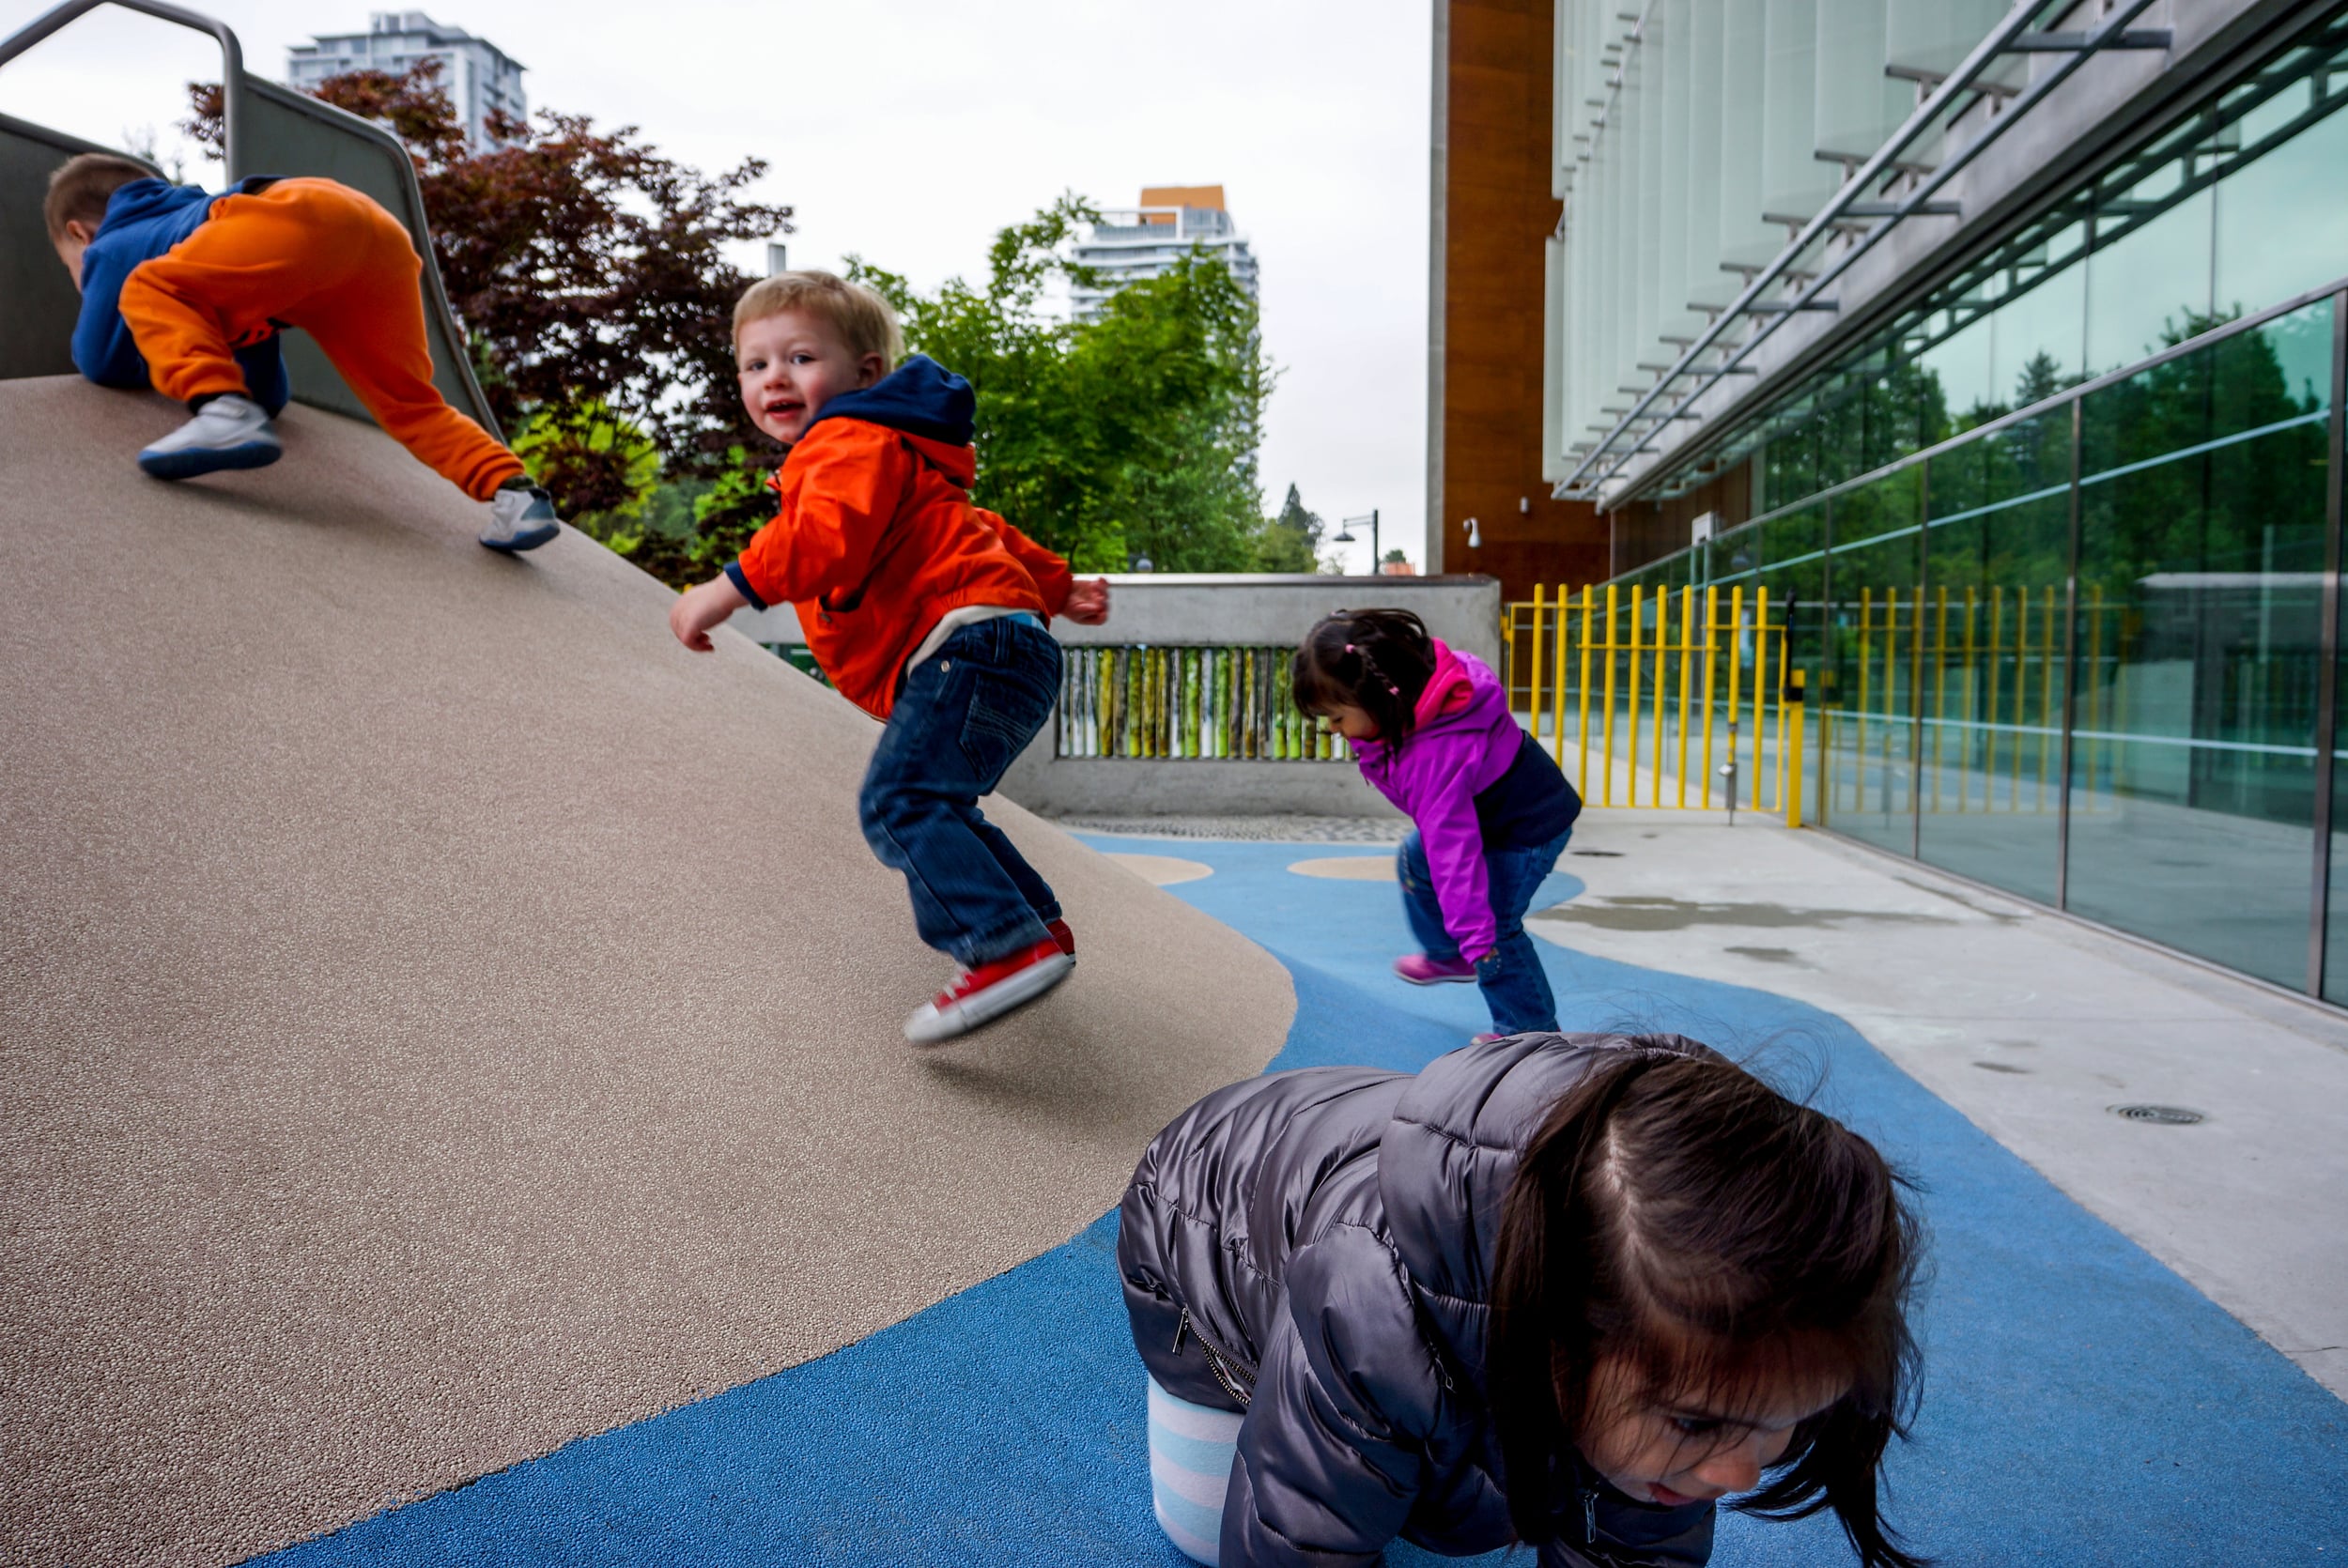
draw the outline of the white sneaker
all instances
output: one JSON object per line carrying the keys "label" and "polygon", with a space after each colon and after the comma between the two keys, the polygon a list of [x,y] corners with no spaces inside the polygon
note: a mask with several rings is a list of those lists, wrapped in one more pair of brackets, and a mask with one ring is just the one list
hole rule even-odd
{"label": "white sneaker", "polygon": [[560,525],[548,492],[535,485],[497,490],[491,500],[492,519],[490,527],[478,540],[486,547],[507,553],[528,551],[549,542],[560,532]]}
{"label": "white sneaker", "polygon": [[275,462],[282,453],[281,442],[265,412],[249,398],[237,394],[223,394],[210,398],[193,417],[174,432],[142,450],[137,460],[141,469],[153,477],[178,481],[215,471],[259,468]]}

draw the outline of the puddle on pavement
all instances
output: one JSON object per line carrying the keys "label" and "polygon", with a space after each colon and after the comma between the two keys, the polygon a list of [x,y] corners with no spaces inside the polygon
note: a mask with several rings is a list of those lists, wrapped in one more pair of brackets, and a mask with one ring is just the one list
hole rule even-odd
{"label": "puddle on pavement", "polygon": [[1954,891],[1901,876],[1893,879],[1902,884],[1946,900],[1985,917],[2004,924],[2018,923],[2027,919],[2028,915],[1990,908],[1974,902]]}
{"label": "puddle on pavement", "polygon": [[1538,912],[1528,918],[1632,932],[1679,931],[1699,925],[1773,929],[1831,929],[1845,922],[1935,926],[1957,925],[1954,917],[1902,912],[1800,908],[1761,903],[1731,902],[1709,903],[1664,897],[1629,896],[1569,903]]}

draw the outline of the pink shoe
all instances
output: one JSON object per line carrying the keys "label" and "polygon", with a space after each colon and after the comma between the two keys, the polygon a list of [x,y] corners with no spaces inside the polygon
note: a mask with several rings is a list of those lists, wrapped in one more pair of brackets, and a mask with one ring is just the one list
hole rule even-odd
{"label": "pink shoe", "polygon": [[1480,1033],[1472,1037],[1470,1044],[1478,1047],[1491,1044],[1505,1038],[1497,1034],[1491,1033]]}
{"label": "pink shoe", "polygon": [[1422,986],[1442,983],[1475,983],[1476,979],[1476,965],[1461,957],[1449,961],[1439,960],[1419,952],[1398,958],[1393,964],[1394,972],[1407,982]]}

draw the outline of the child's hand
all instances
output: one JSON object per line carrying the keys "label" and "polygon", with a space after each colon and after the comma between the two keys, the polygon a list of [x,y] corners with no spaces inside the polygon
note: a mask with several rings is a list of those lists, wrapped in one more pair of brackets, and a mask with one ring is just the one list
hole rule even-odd
{"label": "child's hand", "polygon": [[1105,622],[1109,614],[1109,586],[1104,577],[1073,584],[1061,611],[1062,616],[1080,624],[1097,625]]}
{"label": "child's hand", "polygon": [[713,651],[709,632],[749,603],[729,578],[722,576],[682,593],[671,609],[669,622],[673,634],[687,649],[699,652]]}

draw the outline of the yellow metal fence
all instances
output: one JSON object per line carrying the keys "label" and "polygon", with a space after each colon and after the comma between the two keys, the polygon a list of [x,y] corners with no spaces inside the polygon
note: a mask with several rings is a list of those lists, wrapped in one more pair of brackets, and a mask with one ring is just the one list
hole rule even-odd
{"label": "yellow metal fence", "polygon": [[[1502,628],[1511,698],[1522,722],[1548,746],[1591,805],[1674,809],[1735,807],[1782,813],[1792,825],[1839,813],[2039,813],[2061,808],[2062,672],[2067,657],[2061,591],[2055,586],[1861,587],[1853,599],[1800,605],[1800,637],[1785,623],[1792,607],[1759,587],[1613,585],[1548,589],[1504,606]],[[2079,617],[2078,774],[2092,791],[2111,770],[2106,727],[2125,629],[2097,586],[2083,592]]]}
{"label": "yellow metal fence", "polygon": [[1512,700],[1533,734],[1549,738],[1552,754],[1592,805],[1678,808],[1737,807],[1784,812],[1798,825],[1802,791],[1788,770],[1802,749],[1802,705],[1784,695],[1801,689],[1803,671],[1789,669],[1784,627],[1774,620],[1767,588],[1609,585],[1572,590],[1537,586],[1532,599],[1505,605],[1503,626]]}

